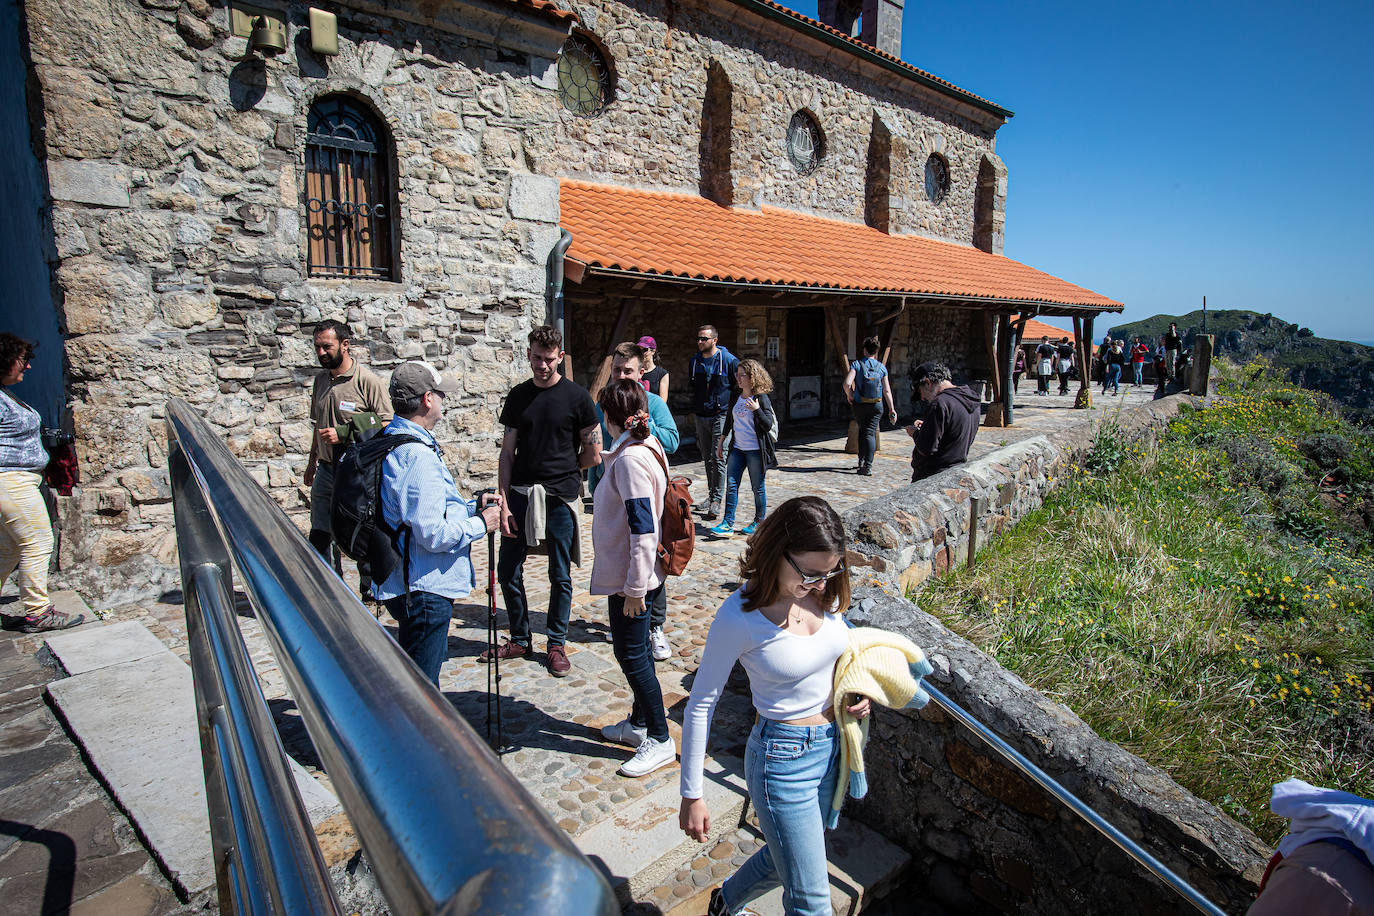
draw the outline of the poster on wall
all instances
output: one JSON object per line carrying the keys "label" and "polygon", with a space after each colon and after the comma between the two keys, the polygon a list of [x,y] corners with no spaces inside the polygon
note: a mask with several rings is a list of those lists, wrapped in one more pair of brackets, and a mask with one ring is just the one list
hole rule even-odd
{"label": "poster on wall", "polygon": [[821,376],[802,376],[789,378],[789,419],[793,420],[818,417],[820,413],[820,392]]}

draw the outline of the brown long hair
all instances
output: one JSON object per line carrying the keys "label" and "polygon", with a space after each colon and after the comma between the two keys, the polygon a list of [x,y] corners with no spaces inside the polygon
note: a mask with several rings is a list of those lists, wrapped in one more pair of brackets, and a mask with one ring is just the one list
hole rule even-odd
{"label": "brown long hair", "polygon": [[[788,562],[786,555],[809,552],[837,553],[842,559],[846,556],[846,538],[843,524],[835,511],[824,499],[814,496],[803,496],[788,500],[765,518],[751,537],[740,567],[741,578],[747,581],[743,596],[743,611],[753,611],[776,602],[780,590],[779,581],[783,565]],[[835,607],[842,612],[848,608],[851,599],[848,567],[827,582],[820,602],[825,609]]]}

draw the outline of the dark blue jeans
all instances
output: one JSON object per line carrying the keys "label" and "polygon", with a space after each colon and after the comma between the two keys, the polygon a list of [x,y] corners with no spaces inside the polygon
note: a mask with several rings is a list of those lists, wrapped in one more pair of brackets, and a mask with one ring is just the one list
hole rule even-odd
{"label": "dark blue jeans", "polygon": [[858,459],[861,467],[871,467],[876,450],[883,403],[865,403],[855,400],[852,405],[852,415],[858,426]]}
{"label": "dark blue jeans", "polygon": [[[565,645],[570,615],[572,588],[570,569],[572,543],[576,528],[571,508],[558,497],[549,497],[547,501],[544,545],[548,551],[548,570],[550,585],[550,595],[546,621],[547,646]],[[528,606],[523,577],[523,567],[528,551],[522,531],[527,505],[526,498],[512,491],[510,495],[510,509],[515,519],[516,537],[501,537],[498,567],[498,579],[508,615],[512,642],[527,647],[532,644]]]}
{"label": "dark blue jeans", "polygon": [[[628,683],[634,697],[630,718],[632,724],[646,729],[649,737],[657,741],[667,740],[669,736],[661,689],[656,673],[649,646],[650,615],[647,611],[636,617],[628,617],[623,612],[626,597],[612,594],[609,598],[609,620],[614,654]],[[651,607],[657,594],[663,591],[663,585],[645,595],[645,607]]]}
{"label": "dark blue jeans", "polygon": [[448,658],[448,631],[453,609],[453,600],[434,593],[414,591],[383,602],[389,613],[399,623],[397,642],[431,682],[438,684],[438,676],[442,663]]}

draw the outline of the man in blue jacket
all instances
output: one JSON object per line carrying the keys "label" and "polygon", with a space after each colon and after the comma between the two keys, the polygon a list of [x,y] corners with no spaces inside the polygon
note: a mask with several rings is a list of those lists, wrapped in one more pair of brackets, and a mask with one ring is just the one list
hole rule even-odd
{"label": "man in blue jacket", "polygon": [[470,544],[496,528],[500,519],[499,499],[485,495],[482,507],[462,499],[432,432],[440,417],[445,397],[458,391],[460,383],[454,374],[441,375],[430,363],[415,361],[402,364],[393,372],[388,391],[395,417],[383,432],[387,435],[408,434],[421,441],[399,445],[384,459],[380,491],[384,521],[398,530],[405,559],[374,592],[398,624],[398,644],[437,686],[439,670],[447,655],[447,641],[454,600],[468,595],[475,586],[475,574],[470,558]]}
{"label": "man in blue jacket", "polygon": [[[651,433],[658,441],[666,454],[673,455],[680,443],[680,433],[670,410],[662,398],[650,391],[646,391]],[[630,342],[623,342],[614,349],[610,382],[627,378],[642,383],[644,349]],[[650,610],[650,646],[655,660],[662,661],[671,657],[671,647],[663,630],[666,619],[666,589],[659,589]],[[595,409],[601,428],[603,451],[608,451],[613,441],[607,429],[600,405]],[[597,465],[588,469],[588,485],[593,493],[602,475],[603,466]]]}
{"label": "man in blue jacket", "polygon": [[718,345],[718,334],[714,326],[704,325],[697,330],[696,343],[698,352],[690,359],[689,369],[697,445],[704,459],[709,495],[709,506],[703,518],[710,520],[718,516],[722,501],[725,476],[725,459],[718,455],[717,445],[723,436],[724,426],[729,410],[739,360],[725,348]]}

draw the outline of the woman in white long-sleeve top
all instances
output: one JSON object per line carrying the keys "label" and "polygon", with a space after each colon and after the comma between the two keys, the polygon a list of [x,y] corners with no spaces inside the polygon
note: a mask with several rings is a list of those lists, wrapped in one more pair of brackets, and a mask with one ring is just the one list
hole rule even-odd
{"label": "woman in white long-sleeve top", "polygon": [[668,731],[661,690],[650,653],[650,618],[646,612],[664,586],[664,571],[657,554],[660,521],[667,489],[666,461],[662,447],[650,433],[646,394],[637,381],[622,378],[607,385],[597,399],[613,442],[602,458],[603,476],[595,492],[592,530],[594,557],[590,591],[594,595],[608,595],[610,626],[614,652],[635,699],[629,717],[602,730],[606,739],[635,748],[635,755],[618,770],[622,776],[640,777],[676,760],[676,747]]}
{"label": "woman in white long-sleeve top", "polygon": [[[850,596],[843,525],[834,510],[820,497],[800,497],[788,501],[765,518],[751,539],[740,569],[745,584],[725,601],[714,618],[684,716],[680,824],[688,836],[704,842],[710,828],[710,816],[702,796],[703,762],[712,713],[736,660],[746,671],[758,717],[747,741],[746,782],[766,843],[710,897],[709,915],[740,914],[746,903],[781,882],[785,913],[808,916],[831,913],[824,835],[824,815],[836,787],[839,743],[832,700],[834,666],[848,644],[848,629],[841,616]],[[847,709],[859,718],[869,715],[869,699],[861,698]]]}

